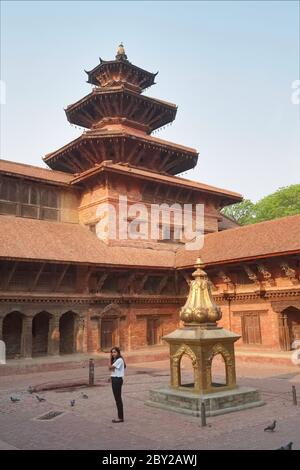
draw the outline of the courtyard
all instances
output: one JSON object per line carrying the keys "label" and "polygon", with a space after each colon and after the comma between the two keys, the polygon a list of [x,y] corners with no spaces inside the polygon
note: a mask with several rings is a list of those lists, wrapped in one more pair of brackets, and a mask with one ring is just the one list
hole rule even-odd
{"label": "courtyard", "polygon": [[[203,450],[226,449],[273,450],[293,441],[293,449],[300,449],[299,419],[300,415],[300,368],[295,366],[263,364],[237,361],[237,376],[239,385],[253,386],[259,389],[265,405],[261,407],[207,418],[207,427],[201,427],[201,418],[194,417],[157,409],[145,405],[149,389],[158,388],[169,383],[169,360],[159,360],[152,362],[128,364],[123,391],[125,423],[112,424],[116,411],[110,384],[107,380],[109,375],[106,367],[95,367],[95,387],[81,387],[74,384],[88,378],[88,369],[84,367],[75,369],[2,376],[0,382],[0,450],[72,449],[81,450],[134,450],[138,449],[155,450],[173,449],[178,450]],[[45,388],[53,383],[57,385],[62,384],[62,388],[34,393],[27,392],[29,387]],[[186,382],[191,381],[192,375],[187,362],[183,370],[183,376]],[[292,394],[292,384],[296,387],[298,394],[298,405],[293,405]],[[278,422],[274,432],[264,432],[264,428],[274,421]],[[216,365],[217,380],[223,381],[221,365]],[[10,397],[21,400],[13,403]],[[75,386],[66,388],[67,382]],[[40,402],[35,395],[45,399]],[[74,406],[70,405],[71,400],[75,400]]]}

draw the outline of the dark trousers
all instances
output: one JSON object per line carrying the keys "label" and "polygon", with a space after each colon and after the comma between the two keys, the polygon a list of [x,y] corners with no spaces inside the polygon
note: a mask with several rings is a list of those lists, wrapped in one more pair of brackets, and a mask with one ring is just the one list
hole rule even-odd
{"label": "dark trousers", "polygon": [[123,414],[123,404],[122,400],[121,393],[123,382],[123,378],[121,377],[111,377],[112,389],[116,404],[118,412],[118,418],[122,420],[124,419]]}

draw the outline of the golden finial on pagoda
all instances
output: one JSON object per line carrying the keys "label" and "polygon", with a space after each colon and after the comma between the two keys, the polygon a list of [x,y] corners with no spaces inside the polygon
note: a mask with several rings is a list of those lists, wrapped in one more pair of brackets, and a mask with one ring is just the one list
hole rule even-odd
{"label": "golden finial on pagoda", "polygon": [[119,60],[127,60],[127,55],[126,55],[124,46],[122,42],[121,42],[118,47],[117,52],[116,59]]}
{"label": "golden finial on pagoda", "polygon": [[180,311],[180,318],[185,324],[192,325],[212,323],[216,323],[221,317],[221,311],[214,301],[211,291],[211,283],[206,273],[203,269],[205,266],[199,257],[194,265],[196,269],[192,275],[194,279],[190,283],[190,291],[186,302]]}

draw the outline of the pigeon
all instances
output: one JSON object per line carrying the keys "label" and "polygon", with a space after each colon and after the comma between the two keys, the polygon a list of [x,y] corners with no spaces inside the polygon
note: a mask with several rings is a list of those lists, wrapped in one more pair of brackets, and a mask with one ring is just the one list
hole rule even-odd
{"label": "pigeon", "polygon": [[74,399],[70,401],[70,405],[72,408],[75,404],[75,399]]}
{"label": "pigeon", "polygon": [[275,419],[273,422],[273,423],[265,428],[264,431],[267,431],[274,432],[274,431],[276,427],[276,423],[277,423]]}
{"label": "pigeon", "polygon": [[289,442],[286,446],[282,446],[278,449],[275,450],[292,450],[293,442]]}
{"label": "pigeon", "polygon": [[15,403],[15,402],[19,402],[20,400],[20,398],[16,397],[10,396],[10,400]]}
{"label": "pigeon", "polygon": [[37,399],[39,402],[43,402],[47,400],[46,399],[37,395],[35,395]]}
{"label": "pigeon", "polygon": [[88,395],[82,392],[81,397],[84,399],[88,399]]}

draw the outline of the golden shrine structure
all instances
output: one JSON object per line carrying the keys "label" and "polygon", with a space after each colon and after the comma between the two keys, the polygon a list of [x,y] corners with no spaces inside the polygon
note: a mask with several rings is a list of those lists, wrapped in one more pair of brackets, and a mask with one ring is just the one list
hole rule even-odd
{"label": "golden shrine structure", "polygon": [[[148,405],[188,414],[199,416],[201,411],[201,403],[205,404],[207,416],[211,416],[263,405],[257,390],[249,387],[239,387],[236,382],[234,344],[241,336],[216,325],[221,318],[221,311],[214,301],[211,293],[210,282],[199,257],[192,275],[194,279],[190,283],[189,295],[185,304],[180,311],[180,319],[183,323],[183,327],[177,329],[163,338],[170,346],[170,361],[171,379],[169,388],[154,389],[150,391],[150,400],[146,402]],[[221,355],[225,365],[225,383],[221,384],[213,382],[212,375],[212,363],[216,355]],[[192,383],[183,384],[181,365],[184,356],[188,357],[192,363],[193,375]]]}

